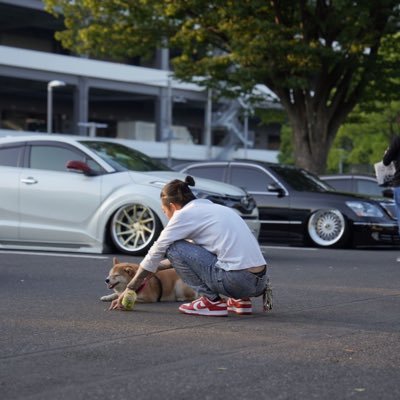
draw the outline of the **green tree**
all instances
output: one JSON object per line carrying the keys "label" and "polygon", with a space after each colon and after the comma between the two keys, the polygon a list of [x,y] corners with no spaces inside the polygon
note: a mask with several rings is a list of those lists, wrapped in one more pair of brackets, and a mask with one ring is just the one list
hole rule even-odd
{"label": "green tree", "polygon": [[[179,50],[173,61],[175,75],[179,78],[217,89],[222,96],[236,96],[251,92],[256,84],[264,84],[276,94],[286,111],[293,134],[295,164],[317,173],[324,172],[329,150],[342,123],[364,95],[379,93],[386,97],[394,92],[393,75],[398,73],[398,58],[383,57],[382,48],[391,48],[391,54],[400,54],[400,39],[393,35],[399,25],[399,0],[270,0],[135,0],[45,0],[48,11],[64,17],[66,30],[57,34],[64,46],[82,54],[97,56],[105,55],[123,58],[130,56],[148,54],[156,48],[164,46]],[[374,90],[367,91],[372,81],[375,85]]]}
{"label": "green tree", "polygon": [[360,172],[373,172],[372,166],[376,162],[381,160],[384,152],[390,143],[393,137],[400,134],[400,101],[392,101],[385,103],[377,103],[373,108],[373,112],[363,110],[358,107],[353,111],[349,117],[347,122],[341,126],[329,154],[327,167],[330,172],[338,172],[338,167],[342,161],[343,168],[343,172],[350,172],[359,165]]}
{"label": "green tree", "polygon": [[280,151],[278,155],[278,161],[283,164],[289,164],[293,165],[295,163],[294,156],[294,149],[292,140],[293,132],[290,126],[286,123],[282,125],[280,139],[281,139],[280,146]]}

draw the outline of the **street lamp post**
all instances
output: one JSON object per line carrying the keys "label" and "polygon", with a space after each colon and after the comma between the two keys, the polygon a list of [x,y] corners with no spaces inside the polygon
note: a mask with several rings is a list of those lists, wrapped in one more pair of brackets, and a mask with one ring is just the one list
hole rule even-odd
{"label": "street lamp post", "polygon": [[172,142],[171,144],[173,134],[172,127],[172,118],[173,120],[172,114],[173,110],[172,87],[172,81],[171,77],[169,77],[167,83],[167,127],[168,131],[167,135],[167,163],[168,167],[172,167]]}
{"label": "street lamp post", "polygon": [[249,110],[246,108],[244,111],[244,137],[245,141],[244,146],[244,158],[247,159],[248,141],[248,137],[249,135],[248,128]]}
{"label": "street lamp post", "polygon": [[52,133],[53,104],[52,103],[52,92],[53,88],[58,87],[64,86],[67,84],[63,81],[57,80],[53,80],[48,83],[47,88],[47,133],[50,134]]}
{"label": "street lamp post", "polygon": [[208,89],[207,96],[207,101],[205,117],[205,142],[207,150],[206,155],[206,156],[209,161],[212,157],[212,89]]}
{"label": "street lamp post", "polygon": [[244,111],[244,125],[243,130],[244,128],[244,158],[247,159],[247,152],[249,144],[249,131],[248,127],[249,123],[249,116],[253,113],[253,109],[251,105],[246,98],[239,98],[239,103],[243,109]]}

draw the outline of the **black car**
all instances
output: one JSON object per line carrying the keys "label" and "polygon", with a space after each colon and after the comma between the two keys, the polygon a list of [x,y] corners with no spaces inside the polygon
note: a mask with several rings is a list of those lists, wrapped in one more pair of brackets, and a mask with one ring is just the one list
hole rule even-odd
{"label": "black car", "polygon": [[333,247],[381,245],[400,243],[393,201],[385,198],[378,200],[365,196],[338,192],[314,175],[303,169],[284,165],[247,161],[208,161],[188,164],[177,168],[183,173],[229,183],[246,189],[256,200],[259,210],[261,225],[259,242],[266,243],[308,244],[326,248]]}
{"label": "black car", "polygon": [[343,192],[362,194],[374,197],[384,197],[393,198],[393,191],[391,187],[384,187],[379,185],[375,177],[375,176],[363,174],[333,174],[331,175],[326,175],[320,176],[320,180],[321,179],[337,190]]}

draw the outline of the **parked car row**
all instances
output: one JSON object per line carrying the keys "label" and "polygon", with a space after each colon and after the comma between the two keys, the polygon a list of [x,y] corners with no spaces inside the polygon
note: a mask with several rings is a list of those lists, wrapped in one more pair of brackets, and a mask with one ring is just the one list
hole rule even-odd
{"label": "parked car row", "polygon": [[[23,137],[6,137],[0,139],[0,248],[6,248],[96,252],[115,250],[133,255],[144,255],[154,242],[167,222],[160,203],[160,189],[169,181],[191,175],[196,178],[195,195],[233,208],[240,214],[261,244],[307,244],[325,248],[400,243],[393,200],[381,197],[382,187],[372,193],[376,198],[349,193],[355,188],[342,186],[338,192],[330,185],[341,184],[338,177],[326,176],[321,179],[303,169],[277,164],[245,161],[219,161],[199,162],[175,167],[179,172],[115,140],[55,135],[34,135]],[[357,180],[352,176],[352,185]]]}
{"label": "parked car row", "polygon": [[[131,148],[114,141],[72,136],[36,135],[23,137],[5,137],[0,139],[0,248],[53,250],[91,252],[103,252],[112,249],[135,255],[144,255],[156,239],[167,222],[160,203],[160,192],[165,183],[173,179],[185,179],[183,175]],[[199,197],[208,198],[217,203],[226,205],[236,210],[247,223],[254,235],[258,238],[260,226],[257,208],[253,198],[242,189],[231,185],[204,179],[196,179],[195,194]]]}
{"label": "parked car row", "polygon": [[195,176],[212,179],[244,188],[256,201],[259,211],[261,226],[259,239],[261,243],[278,243],[309,244],[326,248],[332,247],[363,246],[400,243],[398,233],[393,201],[382,197],[379,200],[360,195],[335,191],[332,187],[317,177],[303,169],[278,164],[243,161],[208,161],[176,166],[181,172]]}

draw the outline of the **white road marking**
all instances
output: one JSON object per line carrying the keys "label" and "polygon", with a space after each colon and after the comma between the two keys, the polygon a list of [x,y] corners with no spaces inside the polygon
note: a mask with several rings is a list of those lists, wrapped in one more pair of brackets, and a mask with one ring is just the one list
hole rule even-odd
{"label": "white road marking", "polygon": [[[0,250],[0,254],[9,254],[28,255],[60,257],[73,258],[80,258],[103,259],[107,259],[113,255],[107,256],[103,256],[99,255],[68,253],[47,252],[35,251],[24,251],[4,250]],[[300,251],[298,250],[307,251],[316,251],[319,249],[315,248],[293,247],[261,245],[260,247],[262,251],[270,249],[278,249],[287,251],[292,250]],[[398,260],[400,263],[400,258]],[[123,255],[120,256],[123,257]]]}
{"label": "white road marking", "polygon": [[36,252],[28,251],[22,251],[4,250],[0,250],[0,254],[10,254],[27,255],[48,256],[60,257],[79,258],[105,259],[107,259],[110,257],[104,256],[93,255],[85,254],[62,253],[45,252],[35,251]]}
{"label": "white road marking", "polygon": [[263,250],[272,249],[281,249],[286,251],[287,250],[293,250],[300,251],[298,250],[309,251],[316,251],[320,249],[316,248],[300,247],[294,247],[278,246],[262,245],[259,247]]}

